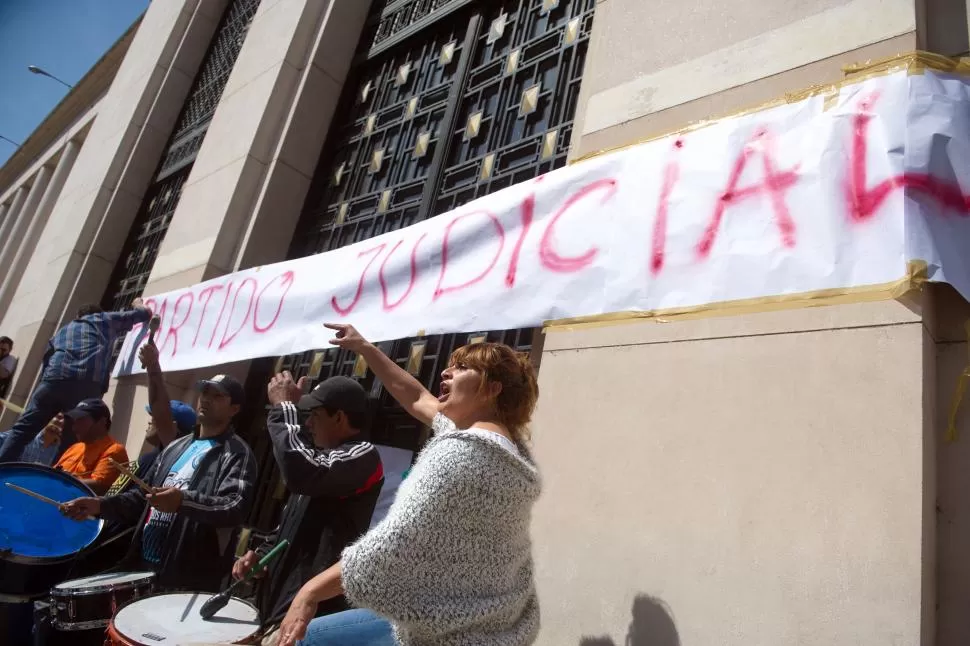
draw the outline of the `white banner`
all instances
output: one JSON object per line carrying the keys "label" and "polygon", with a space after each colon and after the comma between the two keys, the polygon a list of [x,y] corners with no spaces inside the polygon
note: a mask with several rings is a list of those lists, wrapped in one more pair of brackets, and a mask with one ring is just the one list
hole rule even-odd
{"label": "white banner", "polygon": [[[157,339],[165,370],[181,370],[327,347],[332,334],[322,322],[349,321],[374,341],[430,334],[539,326],[545,321],[610,313],[673,310],[724,302],[884,284],[905,278],[908,260],[926,261],[930,280],[948,281],[970,299],[970,227],[966,194],[970,184],[970,98],[966,79],[933,72],[910,76],[905,70],[843,87],[836,97],[815,96],[587,160],[491,195],[424,222],[324,254],[252,269],[146,299],[163,320]],[[134,352],[147,334],[140,328],[127,337],[116,375],[140,371]]]}

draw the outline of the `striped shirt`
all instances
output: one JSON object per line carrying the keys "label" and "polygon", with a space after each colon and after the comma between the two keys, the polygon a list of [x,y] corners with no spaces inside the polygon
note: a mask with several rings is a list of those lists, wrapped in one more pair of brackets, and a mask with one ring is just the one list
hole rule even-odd
{"label": "striped shirt", "polygon": [[111,362],[114,344],[119,337],[129,331],[137,324],[148,322],[152,315],[148,309],[135,309],[121,312],[105,312],[88,315],[74,320],[60,329],[49,342],[41,378],[48,381],[55,380],[90,381],[107,386],[110,375]]}

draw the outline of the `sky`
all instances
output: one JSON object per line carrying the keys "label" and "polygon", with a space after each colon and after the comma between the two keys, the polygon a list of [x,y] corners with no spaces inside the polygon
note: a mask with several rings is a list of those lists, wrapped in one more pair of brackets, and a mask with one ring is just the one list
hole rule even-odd
{"label": "sky", "polygon": [[[0,135],[22,144],[47,115],[68,92],[68,88],[49,78],[29,73],[27,65],[40,67],[69,84],[77,83],[149,5],[147,0],[0,0]],[[0,138],[0,167],[16,150],[15,146]]]}

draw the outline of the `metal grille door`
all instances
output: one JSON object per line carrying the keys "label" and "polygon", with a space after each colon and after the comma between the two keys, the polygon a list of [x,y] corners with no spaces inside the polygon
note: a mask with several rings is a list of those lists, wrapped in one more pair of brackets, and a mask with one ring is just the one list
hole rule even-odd
{"label": "metal grille door", "polygon": [[[374,4],[355,64],[350,73],[291,248],[291,258],[325,252],[396,229],[453,209],[481,196],[537,176],[565,164],[596,0],[540,0],[468,1],[400,0]],[[253,373],[253,381],[263,380],[273,370],[288,369],[296,376],[309,375],[315,382],[337,374],[358,378],[378,401],[374,430],[375,442],[414,449],[420,445],[423,429],[396,406],[370,372],[351,354],[333,348],[278,358]],[[481,340],[501,341],[526,352],[532,351],[537,331],[526,329],[408,339],[383,344],[381,348],[434,392],[454,347]]]}

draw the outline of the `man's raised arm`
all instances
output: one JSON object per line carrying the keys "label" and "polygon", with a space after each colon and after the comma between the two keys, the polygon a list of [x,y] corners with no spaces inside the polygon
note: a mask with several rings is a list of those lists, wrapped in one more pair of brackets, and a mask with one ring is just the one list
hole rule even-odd
{"label": "man's raised arm", "polygon": [[176,424],[172,414],[170,400],[164,380],[164,376],[160,366],[158,349],[154,342],[150,342],[141,347],[139,351],[139,358],[148,375],[148,384],[149,406],[154,427],[161,446],[166,447],[176,438],[178,433]]}

